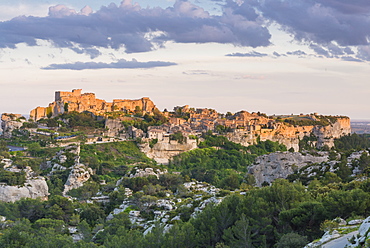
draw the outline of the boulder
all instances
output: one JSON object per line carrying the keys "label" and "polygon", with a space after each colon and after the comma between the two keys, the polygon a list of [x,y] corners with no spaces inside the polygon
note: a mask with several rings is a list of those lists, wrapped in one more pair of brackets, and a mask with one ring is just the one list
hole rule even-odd
{"label": "boulder", "polygon": [[19,200],[22,198],[30,198],[35,199],[39,198],[42,200],[47,200],[49,194],[48,190],[48,186],[45,180],[45,178],[41,177],[36,177],[38,178],[27,179],[23,186],[18,186],[0,185],[0,201],[9,202],[14,202]]}
{"label": "boulder", "polygon": [[288,175],[293,174],[297,170],[309,164],[316,163],[320,163],[328,161],[328,157],[327,153],[323,153],[319,156],[315,156],[308,154],[304,155],[298,152],[277,152],[264,155],[258,157],[253,165],[249,168],[248,172],[254,176],[256,180],[256,185],[260,187],[264,181],[270,183],[278,178],[287,178]]}

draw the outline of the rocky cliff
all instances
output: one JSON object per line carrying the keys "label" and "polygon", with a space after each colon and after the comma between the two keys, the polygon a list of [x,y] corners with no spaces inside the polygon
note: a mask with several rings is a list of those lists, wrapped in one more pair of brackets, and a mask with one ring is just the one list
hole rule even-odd
{"label": "rocky cliff", "polygon": [[3,130],[3,134],[2,134],[4,138],[11,138],[12,136],[12,131],[21,127],[26,120],[23,116],[19,114],[3,113],[1,116],[1,129]]}
{"label": "rocky cliff", "polygon": [[106,119],[105,123],[105,127],[107,130],[107,131],[106,135],[110,137],[120,137],[125,138],[126,136],[125,127],[120,119]]}
{"label": "rocky cliff", "polygon": [[295,152],[299,150],[299,141],[303,139],[306,136],[310,136],[313,134],[315,140],[311,143],[319,148],[320,148],[326,145],[330,148],[330,147],[334,146],[334,139],[351,133],[350,120],[348,117],[335,117],[336,121],[327,125],[314,125],[306,126],[290,125],[283,123],[277,123],[269,128],[262,128],[254,130],[236,129],[232,132],[226,134],[226,137],[231,141],[247,146],[256,143],[258,138],[262,141],[270,140],[272,141],[276,141],[287,146],[288,149],[293,148]]}
{"label": "rocky cliff", "polygon": [[63,196],[67,196],[65,195],[72,189],[76,189],[82,186],[83,186],[84,183],[90,179],[90,177],[93,173],[92,169],[82,164],[79,163],[74,165],[64,186]]}
{"label": "rocky cliff", "polygon": [[125,100],[117,99],[112,102],[106,102],[105,100],[97,99],[94,93],[86,93],[82,94],[80,89],[75,89],[70,92],[65,92],[59,91],[55,92],[55,102],[50,103],[48,107],[38,107],[30,111],[30,118],[34,120],[38,120],[45,117],[49,116],[54,117],[65,112],[73,112],[71,111],[81,112],[88,111],[96,115],[103,115],[108,112],[121,111],[131,113],[131,112],[140,111],[144,114],[147,113],[151,114],[157,108],[154,104],[149,98],[145,97],[135,100]]}
{"label": "rocky cliff", "polygon": [[48,187],[44,177],[38,177],[37,178],[27,179],[24,185],[22,186],[18,186],[0,185],[0,201],[10,202],[14,202],[19,200],[22,198],[30,198],[34,199],[39,198],[43,200],[47,200],[48,198],[49,193],[48,192]]}
{"label": "rocky cliff", "polygon": [[144,143],[139,145],[140,150],[146,154],[149,158],[154,159],[157,163],[164,164],[168,164],[169,160],[173,157],[181,153],[197,148],[197,145],[196,140],[188,139],[185,143],[181,144],[176,141],[172,140],[166,140],[160,141],[157,143],[151,148],[149,144],[149,139],[145,139],[144,141],[148,141]]}
{"label": "rocky cliff", "polygon": [[22,185],[12,186],[4,184],[0,184],[0,201],[9,202],[14,202],[19,200],[22,198],[30,198],[35,199],[39,198],[42,200],[47,200],[49,194],[48,190],[48,186],[44,177],[38,176],[34,176],[34,173],[28,165],[25,169],[19,169],[15,166],[12,165],[12,161],[9,159],[0,160],[0,163],[3,163],[6,170],[17,173],[23,171],[26,173],[26,182]]}
{"label": "rocky cliff", "polygon": [[294,172],[307,165],[315,163],[321,163],[327,161],[328,157],[327,153],[320,153],[319,156],[315,156],[308,154],[304,155],[298,152],[276,152],[272,153],[258,157],[253,165],[249,168],[248,172],[254,176],[256,181],[256,186],[261,186],[263,182],[271,183],[273,181],[278,178],[287,178],[287,176],[294,173]]}

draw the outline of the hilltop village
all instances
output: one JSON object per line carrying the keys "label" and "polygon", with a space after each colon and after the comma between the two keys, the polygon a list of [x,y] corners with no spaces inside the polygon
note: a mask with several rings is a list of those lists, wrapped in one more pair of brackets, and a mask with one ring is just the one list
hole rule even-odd
{"label": "hilltop village", "polygon": [[[223,135],[231,141],[247,146],[256,143],[258,139],[262,141],[269,140],[278,142],[295,151],[299,151],[299,140],[312,136],[317,138],[311,142],[319,148],[326,146],[332,148],[334,139],[351,133],[350,118],[341,116],[323,116],[316,113],[285,116],[268,116],[262,113],[251,113],[244,111],[222,114],[213,109],[207,109],[192,108],[187,105],[174,107],[172,112],[165,110],[161,113],[150,99],[146,97],[136,100],[114,100],[110,102],[96,98],[94,93],[81,93],[81,89],[76,89],[71,92],[55,91],[55,101],[50,103],[48,107],[38,107],[30,111],[30,118],[35,121],[45,118],[52,118],[61,114],[75,111],[79,113],[88,112],[105,120],[105,128],[109,131],[104,134],[111,137],[140,138],[155,140],[160,143],[168,143],[170,135],[180,131],[186,138],[186,142],[192,147],[194,142],[188,140],[193,137],[209,131]],[[153,116],[162,116],[161,125],[156,124],[144,130],[139,130],[133,126],[125,129],[124,122],[139,120],[146,115]]]}
{"label": "hilltop village", "polygon": [[94,93],[83,93],[80,88],[69,91],[56,91],[53,103],[32,109],[29,118],[13,113],[3,113],[1,117],[0,158],[0,247],[49,247],[52,242],[57,247],[137,247],[304,247],[320,247],[338,238],[352,237],[350,241],[345,240],[348,247],[360,247],[370,242],[369,232],[370,192],[370,135],[351,134],[350,119],[344,116],[326,116],[316,113],[292,115],[271,115],[245,111],[220,113],[213,109],[176,106],[171,110],[159,110],[150,98],[134,99],[116,99],[110,102],[97,98]]}

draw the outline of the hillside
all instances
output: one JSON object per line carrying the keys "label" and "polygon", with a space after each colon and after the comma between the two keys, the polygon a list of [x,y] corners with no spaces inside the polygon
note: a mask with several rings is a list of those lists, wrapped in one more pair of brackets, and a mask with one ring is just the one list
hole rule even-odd
{"label": "hillside", "polygon": [[[176,107],[171,112],[158,110],[148,111],[134,107],[106,112],[103,108],[77,111],[69,101],[63,113],[51,112],[48,117],[35,120],[12,114],[2,114],[2,125],[5,134],[0,138],[0,193],[4,192],[0,198],[1,247],[254,247],[301,247],[322,237],[324,232],[336,230],[334,220],[340,218],[346,221],[366,219],[370,214],[370,192],[368,175],[370,167],[370,138],[366,135],[350,134],[349,118],[340,116],[323,116],[318,114],[275,116],[267,116],[261,113],[249,113],[245,111],[223,114],[211,109],[193,109],[188,106]],[[79,98],[78,92],[58,92],[59,106],[63,100]],[[358,245],[366,245],[367,235],[356,241]],[[10,145],[19,147],[18,151],[8,151]]]}

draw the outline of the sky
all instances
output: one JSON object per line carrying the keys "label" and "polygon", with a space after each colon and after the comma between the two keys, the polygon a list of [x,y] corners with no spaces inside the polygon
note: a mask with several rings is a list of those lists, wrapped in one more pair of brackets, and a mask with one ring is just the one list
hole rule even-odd
{"label": "sky", "polygon": [[315,112],[326,115],[345,115],[353,119],[370,120],[370,1],[366,0],[141,0],[134,1],[89,0],[1,0],[0,8],[0,112],[28,114],[30,110],[38,106],[46,106],[54,100],[54,92],[81,89],[85,92],[94,92],[98,98],[110,101],[114,99],[136,99],[149,96],[160,110],[186,105],[199,108],[212,108],[224,113],[243,110],[271,114],[295,114]]}

